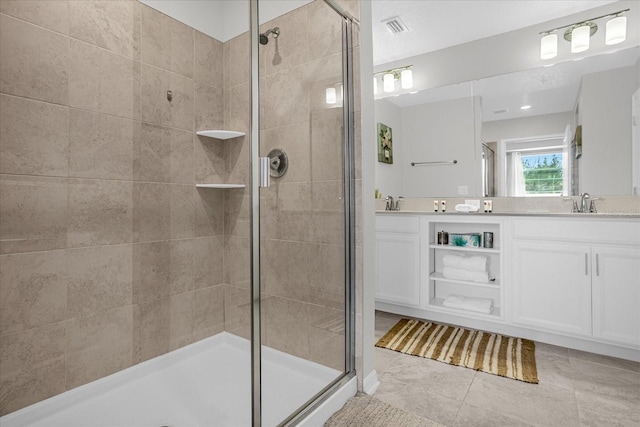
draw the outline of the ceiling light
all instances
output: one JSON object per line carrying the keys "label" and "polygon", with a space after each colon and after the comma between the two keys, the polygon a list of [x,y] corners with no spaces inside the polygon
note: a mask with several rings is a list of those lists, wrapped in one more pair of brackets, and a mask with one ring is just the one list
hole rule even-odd
{"label": "ceiling light", "polygon": [[404,89],[408,89],[413,87],[413,81],[412,70],[410,69],[406,69],[401,72],[401,87]]}
{"label": "ceiling light", "polygon": [[541,49],[540,53],[541,59],[550,59],[556,57],[558,49],[557,44],[557,34],[545,34],[541,39]]}
{"label": "ceiling light", "polygon": [[394,91],[395,87],[394,81],[395,79],[393,74],[392,73],[388,73],[383,75],[383,90],[388,93]]}
{"label": "ceiling light", "polygon": [[579,53],[585,51],[589,48],[590,42],[590,38],[591,28],[588,24],[584,24],[574,28],[571,32],[571,53]]}
{"label": "ceiling light", "polygon": [[623,42],[626,38],[626,16],[616,16],[607,22],[606,27],[606,39],[605,44],[610,45],[617,44]]}
{"label": "ceiling light", "polygon": [[524,105],[519,108],[522,110],[527,110],[533,107],[530,105]]}

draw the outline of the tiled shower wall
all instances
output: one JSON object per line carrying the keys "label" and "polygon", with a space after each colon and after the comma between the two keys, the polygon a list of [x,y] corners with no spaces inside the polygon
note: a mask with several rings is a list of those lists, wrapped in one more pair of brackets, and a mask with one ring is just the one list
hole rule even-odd
{"label": "tiled shower wall", "polygon": [[[249,190],[194,189],[194,183],[248,183],[249,137],[221,141],[195,136],[197,130],[213,129],[250,130],[248,33],[222,43],[135,1],[0,1],[0,390],[0,414],[5,414],[224,330],[249,338]],[[275,146],[286,150],[292,163],[287,175],[262,192],[263,220],[263,344],[342,370],[344,362],[343,297],[343,242],[337,230],[342,223],[341,152],[342,110],[325,108],[324,87],[341,79],[340,19],[320,0],[262,26],[281,26],[281,38],[261,47],[262,155]],[[357,17],[357,1],[341,1],[344,6]]]}
{"label": "tiled shower wall", "polygon": [[[10,412],[224,330],[224,190],[195,190],[194,182],[225,182],[224,142],[196,137],[195,130],[223,128],[223,44],[136,1],[18,1],[0,0],[0,415]],[[172,101],[167,100],[167,90],[172,90]]]}

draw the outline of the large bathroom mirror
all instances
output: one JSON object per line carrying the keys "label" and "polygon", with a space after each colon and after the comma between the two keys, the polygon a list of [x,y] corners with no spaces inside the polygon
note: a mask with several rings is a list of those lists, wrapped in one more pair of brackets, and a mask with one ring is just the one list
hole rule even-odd
{"label": "large bathroom mirror", "polygon": [[[376,187],[384,194],[402,195],[406,197],[564,196],[587,192],[600,195],[638,195],[640,155],[637,124],[634,132],[633,115],[638,116],[638,99],[640,95],[640,38],[638,34],[638,3],[623,1],[581,11],[575,19],[587,19],[630,7],[627,16],[627,40],[618,46],[604,46],[604,29],[607,21],[600,23],[603,42],[593,42],[591,51],[581,56],[559,53],[555,61],[540,60],[539,34],[545,23],[466,44],[470,47],[483,47],[491,59],[498,58],[506,67],[478,63],[480,78],[460,79],[420,75],[427,58],[461,75],[472,76],[473,70],[459,72],[445,62],[465,64],[455,53],[470,52],[461,45],[376,66],[376,71],[412,64],[417,89],[388,94],[378,90],[376,102],[376,121],[392,128],[394,137],[394,165],[376,164]],[[527,53],[534,58],[521,62],[522,52],[495,54],[506,46],[517,46],[504,38],[520,41],[535,37]],[[550,29],[573,22],[574,16],[562,17],[549,21]],[[430,78],[447,84],[434,86],[424,82]],[[559,49],[566,43],[559,31]]]}

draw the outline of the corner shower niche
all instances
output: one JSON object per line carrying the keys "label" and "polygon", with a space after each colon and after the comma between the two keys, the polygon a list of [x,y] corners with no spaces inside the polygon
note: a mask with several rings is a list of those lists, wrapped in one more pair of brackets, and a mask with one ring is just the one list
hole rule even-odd
{"label": "corner shower niche", "polygon": [[[245,136],[244,132],[235,131],[227,130],[205,130],[196,132],[197,135],[216,140],[228,140],[237,138]],[[217,184],[219,183],[199,183],[201,184],[196,184],[196,188],[225,189],[234,189],[243,188],[247,187],[243,184],[237,183]]]}

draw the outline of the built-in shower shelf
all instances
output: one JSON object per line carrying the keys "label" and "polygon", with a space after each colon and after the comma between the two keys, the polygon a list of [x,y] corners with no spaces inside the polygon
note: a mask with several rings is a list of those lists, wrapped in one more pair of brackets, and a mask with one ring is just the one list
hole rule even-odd
{"label": "built-in shower shelf", "polygon": [[210,188],[225,189],[243,188],[247,187],[243,184],[196,184],[197,189],[198,188]]}
{"label": "built-in shower shelf", "polygon": [[212,138],[223,140],[235,138],[240,137],[246,134],[243,132],[224,130],[206,130],[204,131],[198,131],[196,135]]}

